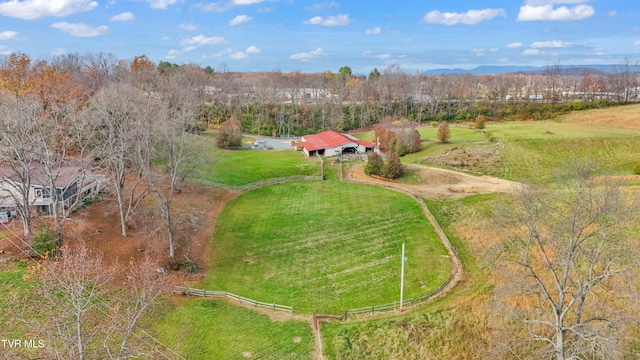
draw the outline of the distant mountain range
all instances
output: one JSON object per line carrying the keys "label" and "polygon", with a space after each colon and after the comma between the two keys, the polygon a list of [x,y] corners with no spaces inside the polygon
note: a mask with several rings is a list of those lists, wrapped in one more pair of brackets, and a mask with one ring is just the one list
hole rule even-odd
{"label": "distant mountain range", "polygon": [[[473,69],[455,69],[446,68],[434,69],[423,72],[428,75],[455,74],[490,75],[491,74],[545,74],[552,70],[553,66],[480,66]],[[561,75],[587,75],[585,74],[599,75],[616,72],[614,71],[620,65],[560,65]]]}

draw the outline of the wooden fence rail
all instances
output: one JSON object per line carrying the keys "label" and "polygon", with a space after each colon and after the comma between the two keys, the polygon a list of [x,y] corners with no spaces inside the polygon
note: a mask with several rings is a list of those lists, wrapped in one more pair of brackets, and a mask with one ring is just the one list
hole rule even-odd
{"label": "wooden fence rail", "polygon": [[223,291],[212,291],[201,289],[190,288],[181,286],[174,286],[173,291],[184,295],[206,297],[228,298],[257,307],[265,308],[273,310],[283,311],[293,313],[293,307],[272,303],[263,302],[248,298],[235,294]]}
{"label": "wooden fence rail", "polygon": [[[454,271],[453,271],[448,279],[436,289],[424,294],[408,299],[403,300],[402,306],[411,306],[427,300],[433,296],[437,295],[441,291],[453,281],[458,271],[458,266]],[[395,302],[386,304],[369,306],[361,308],[351,309],[346,310],[343,316],[345,320],[348,318],[348,315],[353,315],[371,313],[379,312],[389,310],[396,309],[400,307],[400,301]]]}

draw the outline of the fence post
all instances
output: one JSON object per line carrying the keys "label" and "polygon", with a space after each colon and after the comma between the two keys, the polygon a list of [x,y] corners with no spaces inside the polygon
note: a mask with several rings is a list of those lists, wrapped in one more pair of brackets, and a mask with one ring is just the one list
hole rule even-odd
{"label": "fence post", "polygon": [[348,316],[348,310],[345,310],[344,316],[344,320],[346,321]]}
{"label": "fence post", "polygon": [[317,332],[318,328],[317,319],[316,315],[316,311],[314,308],[313,313],[313,320],[314,330],[316,330]]}

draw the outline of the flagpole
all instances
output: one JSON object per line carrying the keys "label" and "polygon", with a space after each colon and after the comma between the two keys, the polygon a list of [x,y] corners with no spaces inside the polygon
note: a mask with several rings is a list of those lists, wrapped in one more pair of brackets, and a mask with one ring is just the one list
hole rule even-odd
{"label": "flagpole", "polygon": [[405,257],[405,244],[403,241],[402,245],[401,266],[401,271],[400,292],[400,310],[402,310],[403,306],[403,297],[404,277],[404,270],[406,258]]}

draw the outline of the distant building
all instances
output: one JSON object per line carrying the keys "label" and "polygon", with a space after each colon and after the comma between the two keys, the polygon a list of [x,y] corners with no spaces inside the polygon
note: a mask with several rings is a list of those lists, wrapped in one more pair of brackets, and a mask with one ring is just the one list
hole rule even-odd
{"label": "distant building", "polygon": [[293,144],[296,150],[302,150],[307,157],[319,155],[324,156],[337,156],[343,154],[352,154],[357,153],[362,154],[373,150],[375,146],[373,143],[355,138],[351,135],[332,131],[325,131],[318,134],[302,136],[301,141]]}

